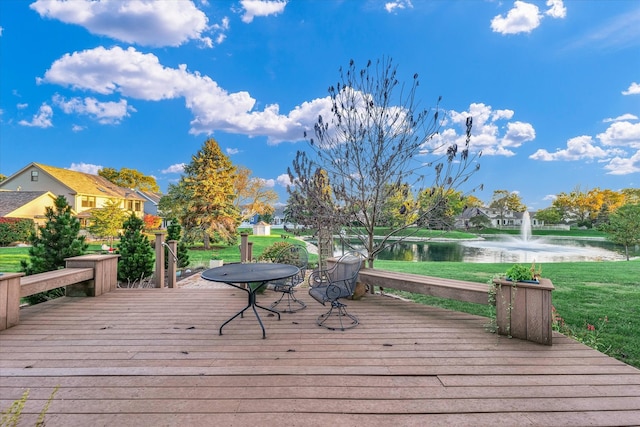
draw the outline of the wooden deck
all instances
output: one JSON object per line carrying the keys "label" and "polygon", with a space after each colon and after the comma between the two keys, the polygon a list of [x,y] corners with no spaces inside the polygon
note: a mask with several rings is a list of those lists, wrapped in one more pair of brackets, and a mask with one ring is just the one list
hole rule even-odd
{"label": "wooden deck", "polygon": [[[63,298],[23,310],[20,324],[0,333],[0,408],[4,409],[30,389],[22,425],[34,425],[37,415],[56,386],[60,387],[45,417],[47,426],[327,426],[383,426],[470,425],[477,426],[640,425],[640,371],[556,333],[551,347],[494,335],[484,330],[487,319],[376,295],[367,295],[362,301],[349,301],[349,310],[358,315],[362,324],[348,331],[332,331],[315,326],[315,318],[324,310],[303,291],[298,294],[310,307],[296,314],[282,314],[282,321],[263,315],[268,338],[263,340],[253,312],[228,324],[220,337],[217,327],[246,302],[244,294],[229,287],[222,289],[167,289],[117,290],[95,298]],[[276,296],[268,291],[258,299],[265,304]]]}

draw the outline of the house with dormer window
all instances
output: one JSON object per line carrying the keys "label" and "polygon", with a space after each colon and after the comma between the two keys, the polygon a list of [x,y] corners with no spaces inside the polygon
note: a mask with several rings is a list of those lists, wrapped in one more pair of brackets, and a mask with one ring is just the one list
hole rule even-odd
{"label": "house with dormer window", "polygon": [[26,166],[0,183],[0,190],[38,192],[49,192],[57,196],[61,195],[65,197],[71,208],[80,220],[83,226],[87,226],[93,209],[102,208],[110,200],[114,199],[119,201],[122,208],[132,212],[141,219],[144,214],[144,207],[145,199],[133,190],[117,186],[101,176],[35,163],[31,163]]}

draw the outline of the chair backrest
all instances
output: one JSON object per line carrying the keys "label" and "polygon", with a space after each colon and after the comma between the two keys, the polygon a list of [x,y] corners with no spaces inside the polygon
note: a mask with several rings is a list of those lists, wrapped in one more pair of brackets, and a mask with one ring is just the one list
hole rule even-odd
{"label": "chair backrest", "polygon": [[358,274],[364,260],[364,256],[358,252],[349,252],[340,257],[332,268],[326,272],[330,282],[335,283],[342,283],[348,296],[353,294],[356,285]]}
{"label": "chair backrest", "polygon": [[300,270],[300,272],[291,278],[280,281],[281,283],[290,282],[293,286],[304,281],[306,276],[306,271],[308,267],[308,252],[305,247],[301,245],[292,244],[284,248],[272,258],[272,262],[288,264],[297,266]]}

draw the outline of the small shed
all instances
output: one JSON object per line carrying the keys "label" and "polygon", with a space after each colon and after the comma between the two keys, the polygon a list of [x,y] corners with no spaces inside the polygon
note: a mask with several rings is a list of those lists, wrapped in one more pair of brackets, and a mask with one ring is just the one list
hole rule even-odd
{"label": "small shed", "polygon": [[271,234],[270,229],[270,224],[261,221],[256,224],[253,225],[253,235],[262,236],[266,236]]}

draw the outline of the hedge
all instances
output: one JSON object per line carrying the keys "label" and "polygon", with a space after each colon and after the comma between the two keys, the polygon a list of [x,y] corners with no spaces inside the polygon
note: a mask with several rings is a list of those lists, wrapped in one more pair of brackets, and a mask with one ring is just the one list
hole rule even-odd
{"label": "hedge", "polygon": [[35,225],[32,219],[0,217],[0,246],[7,246],[12,243],[17,242],[27,242],[29,238],[30,233],[35,230]]}

